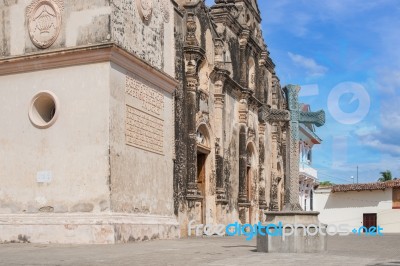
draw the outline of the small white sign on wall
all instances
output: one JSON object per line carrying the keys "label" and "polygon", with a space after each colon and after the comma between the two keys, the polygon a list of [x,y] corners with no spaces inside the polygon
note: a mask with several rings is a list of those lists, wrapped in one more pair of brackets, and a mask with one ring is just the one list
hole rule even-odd
{"label": "small white sign on wall", "polygon": [[50,171],[41,171],[37,172],[37,174],[36,179],[37,183],[50,183],[52,180],[52,172]]}

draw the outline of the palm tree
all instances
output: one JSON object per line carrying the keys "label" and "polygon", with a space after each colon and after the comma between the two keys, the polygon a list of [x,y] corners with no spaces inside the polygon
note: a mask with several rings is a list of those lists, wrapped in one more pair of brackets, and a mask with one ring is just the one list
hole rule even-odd
{"label": "palm tree", "polygon": [[387,170],[383,172],[380,172],[381,176],[378,180],[380,182],[384,182],[392,180],[392,175],[391,171]]}

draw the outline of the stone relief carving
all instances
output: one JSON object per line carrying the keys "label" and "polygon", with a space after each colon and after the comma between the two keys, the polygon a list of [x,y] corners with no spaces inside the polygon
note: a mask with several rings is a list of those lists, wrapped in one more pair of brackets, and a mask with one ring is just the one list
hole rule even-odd
{"label": "stone relief carving", "polygon": [[149,21],[151,17],[153,9],[153,0],[136,0],[138,11],[140,15],[145,21]]}
{"label": "stone relief carving", "polygon": [[273,109],[268,107],[266,108],[264,108],[259,111],[259,115],[263,121],[274,122],[286,122],[290,120],[290,112],[286,110],[277,109]]}
{"label": "stone relief carving", "polygon": [[169,0],[161,0],[161,11],[163,19],[165,23],[168,23],[170,18],[169,7]]}
{"label": "stone relief carving", "polygon": [[35,0],[26,8],[26,15],[28,22],[28,31],[32,42],[37,48],[44,49],[50,47],[56,40],[59,34],[61,28],[62,18],[61,13],[64,9],[64,4],[63,0]]}
{"label": "stone relief carving", "polygon": [[209,121],[209,114],[205,113],[198,113],[196,116],[197,126],[196,124],[197,129],[201,124],[203,124],[207,125],[208,128],[211,128]]}

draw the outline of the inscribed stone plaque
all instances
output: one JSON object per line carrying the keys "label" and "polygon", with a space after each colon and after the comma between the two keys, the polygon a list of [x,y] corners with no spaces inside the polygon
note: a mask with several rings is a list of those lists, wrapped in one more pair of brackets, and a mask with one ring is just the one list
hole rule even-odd
{"label": "inscribed stone plaque", "polygon": [[160,115],[164,109],[164,95],[156,90],[139,81],[132,78],[133,77],[126,76],[126,84],[125,88],[127,94],[140,101],[144,110],[156,115]]}
{"label": "inscribed stone plaque", "polygon": [[163,154],[164,121],[156,117],[146,113],[128,105],[126,105],[126,143],[129,145],[153,152]]}
{"label": "inscribed stone plaque", "polygon": [[162,117],[164,110],[164,95],[157,90],[129,76],[126,76],[125,92],[127,96],[126,111],[126,128],[125,132],[126,138],[126,144],[135,147],[159,154],[164,154],[164,121]]}

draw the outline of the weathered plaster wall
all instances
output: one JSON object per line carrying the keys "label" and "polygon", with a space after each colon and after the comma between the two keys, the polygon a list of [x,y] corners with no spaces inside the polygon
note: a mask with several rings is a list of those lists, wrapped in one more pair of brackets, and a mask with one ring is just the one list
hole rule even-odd
{"label": "weathered plaster wall", "polygon": [[[165,5],[161,4],[162,0],[157,0],[153,1],[153,5],[152,14],[149,20],[144,20],[140,15],[135,1],[121,0],[111,0],[112,9],[111,22],[111,32],[113,41],[128,51],[135,54],[146,61],[153,66],[164,71],[174,77],[174,33],[173,6],[169,1],[165,1]],[[162,6],[165,6],[169,19],[165,20],[163,16]]]}
{"label": "weathered plaster wall", "polygon": [[228,93],[225,98],[224,121],[225,126],[224,137],[225,135],[224,144],[224,164],[227,183],[227,197],[229,204],[228,213],[232,213],[230,219],[238,218],[238,214],[237,209],[233,207],[237,205],[238,201],[239,187],[239,156],[238,152],[239,144],[239,136],[238,113],[238,103],[236,97]]}
{"label": "weathered plaster wall", "polygon": [[[174,147],[173,100],[172,95],[155,86],[147,80],[129,73],[125,70],[117,66],[113,65],[112,67],[110,84],[111,88],[110,111],[111,122],[110,127],[110,153],[111,175],[111,207],[114,212],[134,213],[173,216],[173,165]],[[126,105],[131,106],[163,120],[163,145],[162,154],[159,154],[139,148],[131,146],[126,144]],[[127,75],[131,78],[138,80],[152,89],[162,94],[164,103],[160,115],[144,110],[142,101],[131,96],[126,93],[126,81]],[[136,122],[146,124],[146,121]]]}
{"label": "weathered plaster wall", "polygon": [[[123,48],[145,60],[154,67],[162,70],[172,76],[174,75],[174,39],[173,6],[170,1],[154,0],[152,14],[150,20],[146,21],[142,19],[139,13],[136,1],[118,0],[90,0],[86,1],[76,0],[64,0],[64,9],[60,12],[62,21],[60,32],[56,40],[47,50],[52,50],[87,45],[99,44],[107,42],[114,42]],[[0,56],[12,56],[44,51],[37,47],[32,42],[29,35],[26,11],[32,1],[3,1],[0,5]],[[168,13],[165,17],[163,11]]]}
{"label": "weathered plaster wall", "polygon": [[[4,130],[0,130],[0,213],[17,214],[47,212],[61,213],[92,212],[98,213],[110,210],[109,193],[109,171],[108,154],[109,132],[109,102],[108,98],[109,92],[109,66],[105,63],[63,68],[62,72],[58,69],[5,76],[0,76],[0,103],[2,107],[0,118]],[[43,90],[48,90],[54,93],[60,100],[59,116],[54,125],[47,129],[38,129],[31,124],[28,115],[29,105],[32,98],[36,93]],[[38,171],[52,171],[51,183],[38,183],[36,177]],[[81,79],[84,72],[85,79]]]}

